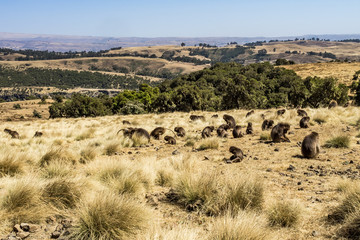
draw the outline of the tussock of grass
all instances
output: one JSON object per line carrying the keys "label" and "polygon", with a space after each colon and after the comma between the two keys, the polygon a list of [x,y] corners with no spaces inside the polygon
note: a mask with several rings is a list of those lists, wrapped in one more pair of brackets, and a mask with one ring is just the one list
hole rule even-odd
{"label": "tussock of grass", "polygon": [[337,233],[339,237],[342,237],[348,239],[352,239],[356,240],[360,239],[360,210],[358,210],[354,212],[349,214],[346,219],[344,223],[338,231]]}
{"label": "tussock of grass", "polygon": [[267,140],[265,141],[270,140],[271,140],[271,136],[270,133],[262,133],[260,136],[260,140]]}
{"label": "tussock of grass", "polygon": [[41,167],[47,165],[52,162],[57,161],[65,163],[68,163],[75,164],[77,160],[77,157],[73,154],[64,148],[60,147],[58,148],[51,148],[48,152],[44,154],[39,163]]}
{"label": "tussock of grass", "polygon": [[120,151],[120,143],[116,141],[115,141],[113,142],[112,142],[106,145],[104,150],[106,155],[110,156],[115,154],[115,153]]}
{"label": "tussock of grass", "polygon": [[96,130],[97,129],[91,128],[81,134],[75,138],[76,141],[80,141],[94,137],[94,135]]}
{"label": "tussock of grass", "polygon": [[173,172],[168,169],[160,169],[159,171],[158,169],[157,175],[155,181],[155,183],[159,185],[160,186],[165,186],[170,187],[172,184],[174,180],[174,172]]}
{"label": "tussock of grass", "polygon": [[346,193],[344,198],[340,204],[330,213],[328,217],[330,221],[335,222],[342,222],[349,214],[360,210],[360,189],[358,186],[353,188],[353,190],[348,190],[348,192]]}
{"label": "tussock of grass", "polygon": [[199,147],[196,149],[201,150],[214,149],[218,149],[219,147],[219,140],[216,138],[211,138],[203,140]]}
{"label": "tussock of grass", "polygon": [[4,153],[6,154],[0,156],[0,177],[7,176],[5,175],[14,176],[17,174],[19,174],[23,173],[24,169],[24,161],[20,159],[19,158],[17,155],[8,153]]}
{"label": "tussock of grass", "polygon": [[82,192],[82,185],[80,185],[80,181],[75,181],[67,179],[62,178],[58,178],[51,181],[45,185],[43,191],[42,196],[45,201],[50,203],[58,208],[74,208],[80,199]]}
{"label": "tussock of grass", "polygon": [[70,175],[71,173],[72,168],[68,165],[62,162],[58,161],[54,161],[49,164],[48,164],[43,168],[41,173],[42,177],[50,179],[52,178],[59,177],[65,177]]}
{"label": "tussock of grass", "polygon": [[287,201],[278,201],[269,208],[267,212],[268,219],[271,226],[289,227],[293,227],[296,226],[299,222],[301,213],[301,209],[299,205],[295,203]]}
{"label": "tussock of grass", "polygon": [[93,161],[96,157],[98,153],[97,152],[96,148],[91,146],[88,146],[80,152],[81,159],[79,160],[83,163],[90,162],[88,161]]}
{"label": "tussock of grass", "polygon": [[153,227],[145,233],[137,236],[136,240],[187,240],[194,240],[205,239],[205,238],[204,234],[200,235],[201,234],[199,229],[192,227],[194,226],[182,225],[177,225],[175,226],[171,226],[170,228],[158,227],[160,226]]}
{"label": "tussock of grass", "polygon": [[193,147],[195,145],[195,141],[192,139],[188,139],[190,140],[187,140],[184,146],[191,147]]}
{"label": "tussock of grass", "polygon": [[74,234],[75,239],[83,240],[92,239],[123,239],[132,236],[138,232],[138,231],[147,227],[150,216],[149,210],[144,206],[138,203],[133,199],[126,198],[126,197],[108,193],[98,193],[93,200],[85,203],[78,209],[77,213],[78,219],[76,227],[76,231]]}
{"label": "tussock of grass", "polygon": [[130,139],[133,141],[133,145],[131,146],[136,147],[138,147],[139,146],[148,144],[148,139],[144,137],[140,137],[136,135],[135,135]]}
{"label": "tussock of grass", "polygon": [[315,122],[321,125],[321,124],[326,123],[326,118],[322,117],[314,117],[313,120]]}
{"label": "tussock of grass", "polygon": [[208,239],[211,240],[258,240],[273,239],[266,227],[265,220],[259,216],[253,213],[242,211],[236,217],[232,217],[231,214],[228,214],[215,220],[211,227]]}
{"label": "tussock of grass", "polygon": [[324,147],[329,148],[349,148],[350,146],[350,137],[346,135],[342,135],[344,136],[338,136],[326,141],[326,144],[325,142]]}

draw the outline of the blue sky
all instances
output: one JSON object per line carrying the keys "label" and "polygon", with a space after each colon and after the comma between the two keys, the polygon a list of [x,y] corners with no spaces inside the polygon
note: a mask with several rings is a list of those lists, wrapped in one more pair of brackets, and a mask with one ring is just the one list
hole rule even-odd
{"label": "blue sky", "polygon": [[126,1],[122,0],[21,0],[0,0],[0,32],[73,35],[90,36],[137,37],[248,37],[263,36],[267,37],[294,36],[309,34],[360,34],[360,17],[359,13],[360,5],[360,0],[267,0],[253,0],[247,1],[224,0],[220,1],[208,0],[167,0],[154,0],[150,1],[140,0]]}

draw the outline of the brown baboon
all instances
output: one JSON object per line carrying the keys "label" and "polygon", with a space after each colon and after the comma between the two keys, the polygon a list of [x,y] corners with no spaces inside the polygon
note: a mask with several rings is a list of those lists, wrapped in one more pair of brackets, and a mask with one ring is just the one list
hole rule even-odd
{"label": "brown baboon", "polygon": [[242,127],[238,125],[233,129],[233,137],[235,138],[239,138],[243,137],[243,133],[242,135],[241,130]]}
{"label": "brown baboon", "polygon": [[229,115],[225,114],[223,117],[223,118],[226,122],[229,127],[229,128],[233,128],[237,125],[236,124],[234,117],[233,117]]}
{"label": "brown baboon", "polygon": [[297,112],[298,116],[307,117],[308,115],[306,111],[301,109],[298,109]]}
{"label": "brown baboon", "polygon": [[337,107],[338,104],[337,103],[335,100],[332,100],[328,106],[328,109],[332,109],[331,108]]}
{"label": "brown baboon", "polygon": [[314,158],[318,155],[320,151],[319,134],[316,132],[312,132],[312,133],[306,136],[305,137],[302,143],[301,148],[302,155],[306,158]]}
{"label": "brown baboon", "polygon": [[277,111],[277,115],[281,116],[282,115],[286,112],[286,109],[282,109]]}
{"label": "brown baboon", "polygon": [[253,129],[252,124],[253,123],[249,122],[246,130],[246,134],[253,134]]}
{"label": "brown baboon", "polygon": [[308,128],[309,127],[308,123],[309,125],[310,117],[306,117],[308,116],[304,117],[300,120],[300,128]]}
{"label": "brown baboon", "polygon": [[194,121],[199,120],[205,121],[205,117],[203,116],[194,115],[190,115],[190,120]]}
{"label": "brown baboon", "polygon": [[224,130],[224,128],[220,126],[221,127],[217,128],[217,136],[219,137],[226,138],[228,137],[228,133],[227,132],[225,128]]}
{"label": "brown baboon", "polygon": [[253,114],[254,114],[254,110],[249,111],[246,115],[246,117],[248,117]]}
{"label": "brown baboon", "polygon": [[269,120],[268,122],[267,129],[271,129],[273,127],[274,123],[274,121],[273,120]]}
{"label": "brown baboon", "polygon": [[4,129],[4,133],[5,132],[11,135],[12,138],[16,138],[19,139],[20,137],[17,131],[13,131],[9,129]]}
{"label": "brown baboon", "polygon": [[268,129],[269,120],[265,119],[262,124],[262,128],[261,126],[262,130],[263,131]]}
{"label": "brown baboon", "polygon": [[218,114],[215,114],[210,117],[212,118],[218,118]]}
{"label": "brown baboon", "polygon": [[175,127],[174,130],[177,134],[178,135],[176,136],[183,137],[186,135],[186,132],[184,128],[182,127]]}
{"label": "brown baboon", "polygon": [[122,121],[123,125],[131,125],[131,124],[128,120],[124,120]]}
{"label": "brown baboon", "polygon": [[290,141],[286,136],[287,131],[290,129],[290,125],[287,123],[280,123],[273,127],[273,128],[271,132],[271,137],[273,142],[279,142],[283,141],[290,142]]}
{"label": "brown baboon", "polygon": [[218,127],[221,128],[222,128],[226,130],[226,131],[230,129],[229,125],[227,124],[222,124]]}
{"label": "brown baboon", "polygon": [[142,128],[125,128],[127,129],[123,129],[119,130],[117,134],[121,131],[124,131],[124,136],[127,137],[132,138],[134,136],[139,137],[143,137],[147,138],[148,142],[150,141],[150,135],[147,130],[146,130]]}
{"label": "brown baboon", "polygon": [[34,135],[34,137],[40,137],[44,134],[42,132],[36,131]]}
{"label": "brown baboon", "polygon": [[157,140],[159,140],[161,135],[163,135],[164,134],[166,130],[171,130],[169,131],[173,132],[174,136],[177,135],[170,129],[169,129],[161,127],[156,127],[150,134],[150,136]]}
{"label": "brown baboon", "polygon": [[214,126],[208,126],[204,128],[201,135],[202,135],[202,138],[207,138],[212,136],[211,132],[212,133],[214,129]]}
{"label": "brown baboon", "polygon": [[231,146],[229,149],[230,153],[234,154],[230,157],[230,160],[233,162],[241,162],[243,160],[244,156],[244,155],[241,149],[234,146]]}
{"label": "brown baboon", "polygon": [[166,140],[168,144],[175,145],[176,143],[176,139],[174,137],[170,136],[165,136],[164,138],[165,142]]}

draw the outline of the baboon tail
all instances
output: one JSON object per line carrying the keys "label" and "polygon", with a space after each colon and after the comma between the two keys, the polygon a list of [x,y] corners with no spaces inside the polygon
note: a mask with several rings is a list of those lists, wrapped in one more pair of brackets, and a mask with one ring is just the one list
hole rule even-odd
{"label": "baboon tail", "polygon": [[169,130],[174,134],[174,138],[176,138],[176,133],[172,130],[168,128],[164,128],[168,130]]}
{"label": "baboon tail", "polygon": [[120,129],[117,133],[117,135],[122,131],[124,131],[124,129]]}

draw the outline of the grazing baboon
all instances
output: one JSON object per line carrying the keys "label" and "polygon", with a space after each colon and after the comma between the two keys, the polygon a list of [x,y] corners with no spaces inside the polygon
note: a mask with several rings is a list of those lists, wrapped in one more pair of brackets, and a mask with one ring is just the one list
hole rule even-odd
{"label": "grazing baboon", "polygon": [[210,117],[212,118],[218,118],[218,114],[215,114]]}
{"label": "grazing baboon", "polygon": [[234,127],[233,132],[233,137],[235,138],[239,138],[243,137],[243,133],[242,135],[241,130],[242,127],[238,125]]}
{"label": "grazing baboon", "polygon": [[184,137],[186,134],[186,132],[184,128],[182,127],[175,127],[174,130],[176,132],[177,136],[182,137]]}
{"label": "grazing baboon", "polygon": [[253,134],[253,129],[252,124],[253,123],[249,122],[246,130],[246,134]]}
{"label": "grazing baboon", "polygon": [[261,126],[262,130],[263,131],[268,129],[269,120],[265,119],[262,124],[262,128]]}
{"label": "grazing baboon", "polygon": [[332,100],[328,106],[328,109],[332,109],[331,108],[337,107],[338,104],[337,103],[335,100]]}
{"label": "grazing baboon", "polygon": [[176,139],[174,137],[170,136],[165,136],[164,139],[166,142],[167,140],[167,144],[176,145]]}
{"label": "grazing baboon", "polygon": [[304,117],[300,120],[300,128],[308,128],[309,127],[308,123],[309,125],[310,117],[306,117],[308,116]]}
{"label": "grazing baboon", "polygon": [[131,124],[128,120],[124,120],[122,121],[123,125],[131,125]]}
{"label": "grazing baboon", "polygon": [[223,118],[226,122],[229,127],[229,128],[233,128],[237,125],[236,124],[234,117],[233,117],[229,115],[225,114],[223,117]]}
{"label": "grazing baboon", "polygon": [[5,132],[11,135],[12,138],[16,138],[19,139],[20,137],[17,131],[13,131],[9,129],[4,129],[4,133]]}
{"label": "grazing baboon", "polygon": [[230,129],[229,125],[227,124],[222,124],[218,127],[221,128],[222,128],[226,130],[226,131]]}
{"label": "grazing baboon", "polygon": [[212,136],[211,132],[212,133],[214,129],[214,126],[208,126],[204,128],[201,135],[202,135],[202,138],[207,138]]}
{"label": "grazing baboon", "polygon": [[221,127],[217,128],[217,135],[218,137],[227,138],[228,137],[228,133],[227,132],[224,128],[220,126]]}
{"label": "grazing baboon", "polygon": [[150,136],[157,140],[159,140],[161,135],[163,135],[164,134],[166,130],[171,130],[169,131],[173,132],[174,136],[177,135],[170,129],[169,129],[161,127],[156,127],[150,134]]}
{"label": "grazing baboon", "polygon": [[308,115],[306,111],[301,109],[298,109],[297,112],[298,116],[307,117]]}
{"label": "grazing baboon", "polygon": [[246,117],[248,117],[253,114],[254,114],[254,110],[249,111],[246,115]]}
{"label": "grazing baboon", "polygon": [[148,142],[150,141],[150,135],[147,130],[146,130],[142,128],[127,128],[125,129],[120,129],[117,134],[121,131],[124,131],[124,136],[126,137],[133,138],[131,137],[135,136],[139,138],[142,137],[147,138]]}
{"label": "grazing baboon", "polygon": [[34,137],[40,137],[44,134],[42,132],[36,131],[34,135]]}
{"label": "grazing baboon", "polygon": [[277,111],[277,115],[281,116],[282,115],[286,112],[286,109],[282,109]]}
{"label": "grazing baboon", "polygon": [[271,132],[271,137],[273,142],[281,142],[281,141],[285,142],[290,142],[290,141],[286,136],[287,131],[290,129],[290,125],[287,123],[280,123],[273,127],[273,128]]}
{"label": "grazing baboon", "polygon": [[230,158],[231,161],[234,162],[241,162],[243,160],[244,156],[244,155],[241,149],[234,146],[232,146],[229,148],[229,152],[233,154]]}
{"label": "grazing baboon", "polygon": [[312,133],[306,136],[302,142],[301,149],[302,155],[306,158],[313,158],[317,157],[320,151],[319,134],[316,132],[312,132]]}
{"label": "grazing baboon", "polygon": [[205,117],[203,116],[194,115],[190,115],[190,120],[194,121],[199,120],[205,121]]}

